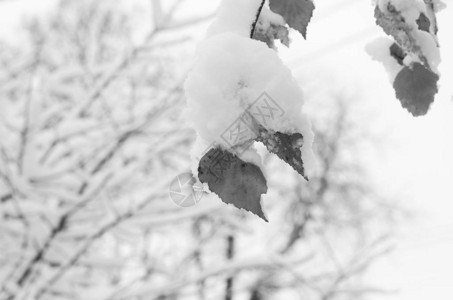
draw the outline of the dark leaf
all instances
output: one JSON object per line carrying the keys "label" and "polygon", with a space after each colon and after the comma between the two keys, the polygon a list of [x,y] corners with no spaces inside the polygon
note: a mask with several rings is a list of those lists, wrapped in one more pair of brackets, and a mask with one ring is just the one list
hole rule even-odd
{"label": "dark leaf", "polygon": [[414,116],[418,116],[426,114],[430,105],[434,100],[434,95],[438,92],[437,83],[439,76],[419,63],[414,63],[412,67],[404,67],[398,74],[395,79],[393,86],[395,90],[396,96],[400,101],[403,107],[407,109]]}
{"label": "dark leaf", "polygon": [[223,202],[231,204],[239,208],[242,208],[255,214],[267,222],[260,204],[261,194],[267,193],[267,183],[265,178],[259,167],[251,163],[245,162],[235,155],[225,150],[214,148],[208,151],[200,160],[198,171],[198,177],[201,182],[208,184],[210,190],[218,195]]}
{"label": "dark leaf", "polygon": [[260,132],[259,136],[256,140],[263,143],[265,145],[269,152],[276,154],[277,156],[288,164],[297,172],[301,175],[307,180],[309,180],[305,174],[304,167],[302,159],[301,149],[303,144],[303,136],[299,133],[287,134],[279,132],[272,132],[268,131],[263,128]]}
{"label": "dark leaf", "polygon": [[416,21],[419,29],[421,30],[429,33],[430,31],[430,26],[431,24],[429,18],[423,13],[421,13],[419,17]]}
{"label": "dark leaf", "polygon": [[290,27],[300,32],[305,39],[306,37],[307,27],[313,14],[315,7],[312,1],[308,0],[270,0],[269,3],[270,9],[274,12],[282,16]]}
{"label": "dark leaf", "polygon": [[393,43],[390,48],[390,55],[395,58],[400,65],[403,65],[403,61],[406,55],[403,50],[398,44],[394,43]]}

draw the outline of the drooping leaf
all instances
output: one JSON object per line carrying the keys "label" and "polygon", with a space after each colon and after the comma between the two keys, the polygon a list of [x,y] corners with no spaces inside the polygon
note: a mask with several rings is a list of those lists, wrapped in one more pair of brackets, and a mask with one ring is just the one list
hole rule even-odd
{"label": "drooping leaf", "polygon": [[434,100],[435,94],[438,92],[437,83],[439,76],[419,63],[414,63],[412,67],[405,66],[398,74],[395,79],[393,86],[395,90],[396,96],[400,101],[403,107],[407,109],[413,116],[420,116],[426,114],[430,105]]}
{"label": "drooping leaf", "polygon": [[300,32],[306,40],[307,27],[310,21],[314,11],[315,7],[311,0],[269,0],[269,4],[270,8],[273,12],[278,14],[282,16],[290,27]]}
{"label": "drooping leaf", "polygon": [[262,129],[259,136],[256,140],[263,143],[265,145],[269,152],[276,154],[277,156],[288,164],[297,172],[307,180],[308,179],[305,173],[304,166],[302,159],[301,149],[303,144],[303,138],[302,134],[298,133],[288,134],[285,133],[268,131],[264,129]]}
{"label": "drooping leaf", "polygon": [[267,220],[262,210],[260,201],[261,195],[267,192],[267,183],[265,178],[259,167],[251,163],[242,161],[239,157],[225,150],[218,148],[211,148],[200,160],[198,171],[198,177],[201,182],[208,184],[210,190],[218,195],[223,202],[228,203],[251,212],[260,217],[267,222]]}

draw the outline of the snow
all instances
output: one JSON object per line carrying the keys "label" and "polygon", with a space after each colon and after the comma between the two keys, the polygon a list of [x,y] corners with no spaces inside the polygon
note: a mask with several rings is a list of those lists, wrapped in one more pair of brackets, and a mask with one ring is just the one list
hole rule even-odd
{"label": "snow", "polygon": [[[265,44],[228,33],[211,38],[201,45],[199,53],[199,58],[186,83],[186,92],[188,97],[189,113],[203,137],[227,146],[220,137],[223,133],[246,110],[265,91],[280,104],[287,113],[294,114],[294,109],[299,112],[303,101],[293,101],[297,99],[303,100],[303,94],[293,80],[290,72],[284,66],[273,50],[269,49]],[[269,127],[275,130],[289,131],[293,126],[285,119],[275,119]]]}
{"label": "snow", "polygon": [[417,43],[420,47],[425,57],[427,58],[430,68],[438,74],[438,67],[441,60],[439,48],[437,47],[436,42],[432,35],[426,32],[418,30],[413,33],[416,39]]}
{"label": "snow", "polygon": [[[213,144],[228,149],[244,146],[244,141],[251,141],[257,137],[258,126],[262,126],[269,130],[290,133],[300,132],[304,137],[304,145],[302,149],[302,156],[308,176],[313,168],[311,147],[313,139],[310,122],[302,112],[304,98],[303,93],[289,70],[283,63],[274,50],[270,49],[263,43],[249,38],[251,25],[255,18],[260,1],[226,0],[221,3],[215,20],[208,30],[206,38],[198,47],[194,65],[185,83],[185,90],[188,107],[185,115],[200,136],[192,154],[193,159],[198,161],[208,146]],[[254,146],[241,150],[241,159],[260,165],[260,161]],[[264,8],[263,20],[270,23],[285,24],[281,17]],[[246,119],[250,112],[254,117],[250,124]],[[270,117],[265,117],[262,111],[267,109]],[[196,165],[192,165],[193,172],[197,169]]]}
{"label": "snow", "polygon": [[387,73],[388,73],[390,82],[392,85],[396,77],[403,67],[390,55],[390,47],[393,43],[392,39],[385,37],[380,37],[371,42],[366,45],[365,50],[373,59],[383,64]]}
{"label": "snow", "polygon": [[260,22],[262,22],[262,27],[267,28],[272,24],[277,25],[284,26],[287,24],[286,23],[282,16],[273,12],[268,8],[265,5],[262,9],[260,16]]}
{"label": "snow", "polygon": [[207,36],[209,37],[218,34],[229,32],[234,33],[240,36],[245,37],[250,36],[251,26],[256,17],[256,14],[261,3],[261,0],[223,0],[217,11],[215,20],[208,30]]}

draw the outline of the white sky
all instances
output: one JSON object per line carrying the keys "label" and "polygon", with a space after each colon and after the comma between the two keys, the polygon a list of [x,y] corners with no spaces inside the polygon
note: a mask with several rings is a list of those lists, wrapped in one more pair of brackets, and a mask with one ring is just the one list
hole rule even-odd
{"label": "white sky", "polygon": [[[439,21],[442,62],[440,68],[441,73],[440,92],[427,116],[415,119],[403,109],[395,98],[393,90],[382,65],[372,60],[364,51],[364,46],[375,38],[385,35],[374,23],[371,0],[315,0],[317,6],[313,20],[308,28],[308,41],[304,41],[298,34],[292,34],[294,42],[289,50],[281,49],[280,53],[301,83],[308,83],[315,78],[317,83],[312,87],[328,94],[342,89],[358,91],[366,108],[363,112],[363,126],[369,126],[371,131],[380,130],[388,133],[393,146],[387,147],[379,161],[369,161],[383,195],[395,197],[395,201],[419,211],[418,218],[405,227],[403,238],[395,252],[375,267],[372,276],[376,284],[400,290],[397,295],[380,296],[375,299],[422,300],[430,299],[443,300],[453,299],[453,123],[453,4],[451,0],[443,0],[449,7],[438,14]],[[0,3],[0,34],[14,37],[16,30],[14,26],[25,15],[42,14],[50,9],[55,0],[17,0]],[[214,7],[218,0],[187,0],[187,13]],[[327,108],[330,100],[319,95],[316,101],[324,101]]]}
{"label": "white sky", "polygon": [[393,90],[382,65],[372,60],[364,51],[365,45],[377,37],[385,36],[382,30],[374,24],[373,11],[369,1],[359,0],[324,0],[315,2],[317,6],[316,14],[308,30],[308,41],[303,41],[295,34],[295,42],[290,49],[284,52],[285,59],[298,77],[308,82],[315,76],[326,79],[318,89],[337,90],[339,82],[347,89],[356,88],[369,110],[363,117],[364,126],[369,126],[371,130],[382,129],[390,134],[393,147],[387,147],[379,161],[369,162],[384,195],[392,196],[400,203],[418,211],[417,218],[403,228],[403,237],[395,252],[374,268],[372,278],[376,283],[399,291],[396,295],[377,296],[376,299],[420,300],[424,299],[453,300],[453,106],[453,3],[445,2],[449,7],[438,14],[442,61],[440,68],[442,75],[439,94],[427,115],[420,118],[414,118],[402,108],[395,98]]}

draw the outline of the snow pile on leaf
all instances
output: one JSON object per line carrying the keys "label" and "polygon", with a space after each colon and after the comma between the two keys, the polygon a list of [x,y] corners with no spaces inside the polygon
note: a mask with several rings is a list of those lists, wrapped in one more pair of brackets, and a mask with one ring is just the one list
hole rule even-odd
{"label": "snow pile on leaf", "polygon": [[[260,6],[260,0],[227,0],[222,3],[215,21],[208,31],[207,37],[199,46],[196,60],[185,84],[188,107],[187,114],[198,134],[199,138],[193,153],[195,164],[192,172],[203,182],[225,202],[250,211],[265,219],[260,206],[260,196],[267,191],[266,180],[260,169],[261,161],[253,145],[255,141],[262,142],[270,152],[275,153],[307,179],[313,167],[311,144],[313,140],[310,122],[302,112],[303,94],[290,72],[274,51],[264,43],[250,38],[250,32]],[[266,13],[271,19],[262,19],[261,24],[264,28],[273,24],[282,26],[282,18],[274,14]]]}
{"label": "snow pile on leaf", "polygon": [[289,47],[290,42],[289,35],[289,31],[286,25],[286,23],[282,16],[274,13],[269,9],[267,7],[263,7],[259,18],[253,33],[252,38],[266,43],[270,48],[275,48],[274,40],[280,40],[281,43],[287,47]]}
{"label": "snow pile on leaf", "polygon": [[437,68],[440,62],[439,43],[436,35],[438,28],[435,13],[441,6],[440,1],[424,0],[380,0],[376,3],[375,12],[376,22],[384,31],[388,35],[392,37],[394,41],[380,39],[369,45],[366,50],[376,59],[383,62],[389,74],[394,87],[396,96],[400,101],[403,107],[415,116],[426,114],[438,90],[437,83],[439,76]]}
{"label": "snow pile on leaf", "polygon": [[207,38],[211,37],[215,35],[228,32],[243,37],[250,37],[251,25],[255,20],[261,4],[261,0],[223,0],[216,13],[216,16],[207,33]]}
{"label": "snow pile on leaf", "polygon": [[[256,118],[266,128],[271,130],[291,133],[300,132],[308,138],[310,134],[307,118],[301,114],[303,102],[303,93],[293,78],[289,69],[284,65],[275,52],[262,43],[230,33],[223,33],[210,38],[200,45],[197,61],[185,85],[189,107],[188,114],[200,136],[206,140],[221,145],[226,148],[239,145],[244,141],[237,139],[231,144],[222,138],[222,134],[265,92],[280,106],[284,113],[264,120]],[[249,137],[253,140],[257,135]]]}

